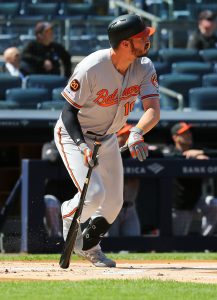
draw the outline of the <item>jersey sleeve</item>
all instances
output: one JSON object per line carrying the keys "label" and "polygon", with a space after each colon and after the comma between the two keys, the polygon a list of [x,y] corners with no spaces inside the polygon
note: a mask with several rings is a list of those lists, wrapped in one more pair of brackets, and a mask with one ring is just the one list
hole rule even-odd
{"label": "jersey sleeve", "polygon": [[140,95],[141,101],[143,101],[147,99],[156,98],[154,99],[159,98],[159,89],[156,71],[153,64],[150,59],[146,58],[144,58],[141,63],[141,66],[143,70],[144,74],[143,79],[141,83],[140,90]]}
{"label": "jersey sleeve", "polygon": [[81,109],[90,96],[91,92],[91,88],[90,87],[91,83],[89,78],[88,77],[88,72],[81,71],[77,70],[75,70],[75,71],[69,80],[67,85],[61,93],[64,98],[72,105],[78,109]]}

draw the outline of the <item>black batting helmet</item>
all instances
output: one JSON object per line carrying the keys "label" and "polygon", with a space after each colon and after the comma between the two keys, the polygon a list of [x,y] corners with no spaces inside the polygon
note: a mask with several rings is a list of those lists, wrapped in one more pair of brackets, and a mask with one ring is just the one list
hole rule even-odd
{"label": "black batting helmet", "polygon": [[117,17],[108,25],[108,36],[110,44],[112,48],[116,48],[122,40],[123,40],[127,39],[131,37],[138,38],[143,37],[145,38],[151,35],[155,32],[155,29],[151,27],[146,27],[145,23],[141,17],[135,14],[128,14]]}

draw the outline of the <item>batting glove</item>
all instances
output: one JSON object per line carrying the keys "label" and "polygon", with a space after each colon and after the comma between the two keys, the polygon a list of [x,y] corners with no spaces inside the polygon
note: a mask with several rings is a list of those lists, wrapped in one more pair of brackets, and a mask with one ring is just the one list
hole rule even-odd
{"label": "batting glove", "polygon": [[98,159],[94,160],[92,158],[93,153],[91,149],[90,149],[86,143],[81,143],[79,146],[81,152],[83,156],[84,164],[84,165],[88,167],[89,166],[93,168],[98,165]]}
{"label": "batting glove", "polygon": [[136,127],[132,127],[130,130],[130,134],[127,143],[128,147],[130,151],[131,155],[134,159],[138,157],[139,161],[144,161],[148,155],[148,146],[144,141],[143,135],[144,133],[140,128]]}

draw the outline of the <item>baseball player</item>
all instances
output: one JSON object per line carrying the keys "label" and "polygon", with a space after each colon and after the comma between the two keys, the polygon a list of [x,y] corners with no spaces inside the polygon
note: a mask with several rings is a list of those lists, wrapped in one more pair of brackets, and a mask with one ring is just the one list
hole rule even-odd
{"label": "baseball player", "polygon": [[[116,218],[123,204],[123,167],[116,134],[125,124],[137,98],[141,99],[144,109],[144,113],[136,125],[131,128],[127,144],[133,158],[137,158],[141,161],[145,160],[148,154],[147,148],[143,136],[158,123],[160,116],[159,93],[156,72],[152,63],[145,55],[150,47],[149,37],[155,32],[154,28],[147,27],[139,15],[127,14],[114,19],[108,26],[108,35],[111,48],[97,51],[84,58],[76,67],[62,94],[66,101],[63,110],[55,127],[55,142],[65,165],[78,191],[74,198],[63,203],[61,209],[63,220],[63,235],[65,240],[78,203],[89,165],[94,166],[81,217],[81,223],[91,220],[83,231],[78,232],[74,252],[92,262],[96,267],[115,267],[116,263],[105,256],[100,247],[100,241]],[[97,164],[92,159],[93,145],[95,140],[100,141],[101,145]]]}

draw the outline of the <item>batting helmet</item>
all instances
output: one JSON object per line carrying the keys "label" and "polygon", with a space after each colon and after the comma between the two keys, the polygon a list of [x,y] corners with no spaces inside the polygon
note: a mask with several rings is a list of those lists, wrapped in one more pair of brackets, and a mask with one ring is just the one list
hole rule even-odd
{"label": "batting helmet", "polygon": [[108,36],[110,44],[112,48],[116,48],[122,40],[123,40],[127,39],[131,37],[138,38],[142,37],[146,38],[151,35],[155,32],[155,29],[151,27],[146,27],[146,26],[143,20],[140,16],[133,14],[127,14],[118,17],[113,20],[108,26]]}

